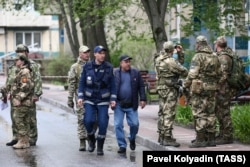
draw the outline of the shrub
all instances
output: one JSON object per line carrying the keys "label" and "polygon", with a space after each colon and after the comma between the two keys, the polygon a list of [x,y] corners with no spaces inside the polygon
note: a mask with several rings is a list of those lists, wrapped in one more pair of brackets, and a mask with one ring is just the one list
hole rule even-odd
{"label": "shrub", "polygon": [[[46,65],[45,70],[45,74],[49,76],[67,76],[68,74],[68,72],[72,64],[74,63],[73,60],[72,56],[64,55],[62,54],[50,60],[50,62]],[[64,78],[59,78],[57,79],[53,79],[53,82],[59,82],[64,83],[68,80]]]}
{"label": "shrub", "polygon": [[247,104],[240,106],[239,105],[233,106],[235,107],[231,110],[231,114],[234,130],[234,137],[244,143],[250,143],[250,119],[249,104]]}

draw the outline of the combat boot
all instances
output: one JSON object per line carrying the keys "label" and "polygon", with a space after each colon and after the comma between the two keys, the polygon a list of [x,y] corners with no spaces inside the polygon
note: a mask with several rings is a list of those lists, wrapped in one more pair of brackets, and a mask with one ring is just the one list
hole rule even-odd
{"label": "combat boot", "polygon": [[173,141],[176,141],[176,138],[173,137],[172,131],[170,132],[171,138]]}
{"label": "combat boot", "polygon": [[95,136],[93,133],[92,135],[88,135],[88,140],[89,138],[88,143],[89,146],[88,149],[89,152],[93,152],[94,151],[96,146],[95,147],[96,138],[95,140]]}
{"label": "combat boot", "polygon": [[215,139],[215,133],[207,133],[207,147],[215,147],[216,146]]}
{"label": "combat boot", "polygon": [[229,138],[221,137],[220,138],[216,138],[215,143],[218,145],[226,144],[230,144],[233,143],[233,138]]}
{"label": "combat boot", "polygon": [[20,136],[18,140],[17,144],[13,145],[13,148],[16,149],[23,149],[31,147],[30,146],[29,141],[29,137],[27,136]]}
{"label": "combat boot", "polygon": [[8,146],[12,146],[14,145],[19,141],[17,139],[14,139],[9,142],[5,144]]}
{"label": "combat boot", "polygon": [[197,132],[195,141],[192,143],[191,144],[189,147],[191,148],[206,147],[207,145],[206,137],[205,133],[201,132]]}
{"label": "combat boot", "polygon": [[[196,121],[194,121],[194,130],[196,127]],[[194,139],[190,141],[192,142],[190,143],[194,143],[196,140],[196,139]]]}
{"label": "combat boot", "polygon": [[104,143],[105,139],[106,138],[103,138],[99,139],[101,138],[97,139],[97,155],[104,155],[103,148]]}
{"label": "combat boot", "polygon": [[163,142],[163,137],[164,139],[163,135],[159,134],[158,138],[158,142],[161,146]]}
{"label": "combat boot", "polygon": [[80,146],[79,151],[86,151],[86,140],[84,139],[80,139]]}
{"label": "combat boot", "polygon": [[180,145],[180,143],[177,143],[176,140],[169,136],[165,136],[167,137],[164,137],[162,144],[164,146],[168,146],[179,147]]}

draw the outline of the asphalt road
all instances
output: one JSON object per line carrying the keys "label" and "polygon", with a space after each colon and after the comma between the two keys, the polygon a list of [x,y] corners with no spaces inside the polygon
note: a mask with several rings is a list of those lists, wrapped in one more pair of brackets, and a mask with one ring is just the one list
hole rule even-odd
{"label": "asphalt road", "polygon": [[137,147],[135,151],[130,151],[128,147],[126,155],[119,155],[117,152],[118,147],[113,132],[109,131],[105,141],[104,156],[97,156],[96,151],[92,153],[78,151],[79,145],[79,140],[77,137],[77,123],[76,116],[61,109],[40,101],[38,104],[38,110],[37,114],[38,122],[38,131],[39,135],[38,139],[37,146],[21,150],[16,150],[5,145],[12,137],[9,106],[6,110],[0,111],[0,166],[3,167],[76,167],[80,166],[89,167],[138,167],[142,166],[142,150],[149,150],[149,149],[137,144]]}

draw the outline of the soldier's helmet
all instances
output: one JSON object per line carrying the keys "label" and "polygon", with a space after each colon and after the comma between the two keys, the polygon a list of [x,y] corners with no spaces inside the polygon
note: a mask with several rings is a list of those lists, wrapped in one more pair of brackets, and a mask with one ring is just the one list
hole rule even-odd
{"label": "soldier's helmet", "polygon": [[18,46],[17,44],[16,51],[16,52],[25,51],[28,53],[29,53],[29,50],[27,46],[23,44],[19,44]]}
{"label": "soldier's helmet", "polygon": [[196,38],[196,42],[199,43],[207,43],[207,38],[205,36],[201,35],[200,35]]}
{"label": "soldier's helmet", "polygon": [[17,53],[15,59],[16,60],[21,59],[19,60],[26,61],[27,63],[28,59],[27,56],[23,53]]}
{"label": "soldier's helmet", "polygon": [[170,51],[174,50],[174,43],[171,41],[166,41],[168,42],[164,42],[163,46],[164,50],[166,50]]}
{"label": "soldier's helmet", "polygon": [[222,46],[222,45],[226,45],[227,43],[225,36],[220,36],[215,40],[217,41],[215,41],[217,45]]}

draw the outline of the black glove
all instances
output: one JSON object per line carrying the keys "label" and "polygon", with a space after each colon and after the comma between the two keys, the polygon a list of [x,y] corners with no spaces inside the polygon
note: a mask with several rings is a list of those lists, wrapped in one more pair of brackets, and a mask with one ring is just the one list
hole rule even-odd
{"label": "black glove", "polygon": [[177,83],[177,85],[181,86],[182,88],[183,86],[183,82],[180,78]]}

